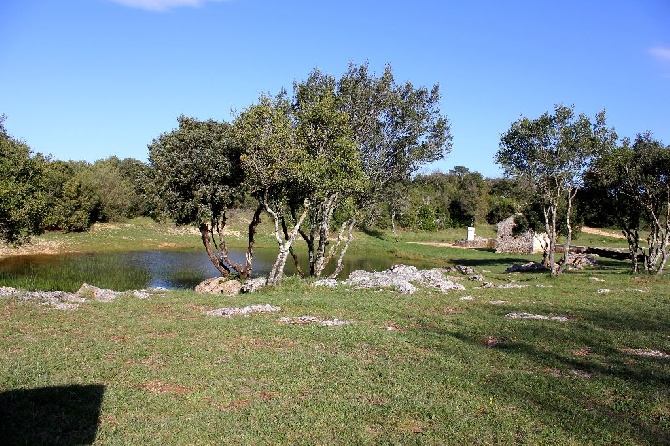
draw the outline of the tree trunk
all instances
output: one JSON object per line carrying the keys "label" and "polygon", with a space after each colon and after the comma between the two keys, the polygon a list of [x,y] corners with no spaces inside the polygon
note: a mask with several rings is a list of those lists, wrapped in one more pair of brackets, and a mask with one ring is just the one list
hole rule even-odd
{"label": "tree trunk", "polygon": [[557,267],[555,261],[555,253],[557,238],[556,228],[557,216],[557,211],[556,207],[552,204],[547,212],[547,209],[544,210],[546,226],[549,238],[549,267],[551,271],[551,276],[557,276],[558,272]]}
{"label": "tree trunk", "polygon": [[[294,261],[294,265],[298,274],[304,279],[305,275],[300,266],[299,263],[298,257],[293,248],[293,246],[290,246],[289,252]],[[281,220],[281,224],[284,237],[285,240],[288,240],[290,236],[288,232],[288,228],[286,222],[286,220],[282,215]]]}
{"label": "tree trunk", "polygon": [[269,274],[267,283],[270,285],[276,285],[281,282],[286,261],[290,251],[291,245],[297,235],[300,228],[307,215],[309,208],[309,200],[305,200],[303,213],[295,223],[295,225],[290,234],[288,240],[283,240],[280,234],[280,216],[279,211],[275,211],[271,209],[266,200],[265,207],[267,212],[273,217],[275,224],[275,235],[279,248],[279,252]]}
{"label": "tree trunk", "polygon": [[638,254],[640,250],[639,243],[639,233],[637,228],[630,228],[623,224],[621,224],[621,229],[623,234],[626,238],[628,244],[629,250],[631,256],[632,268],[632,273],[638,273],[639,269]]}
{"label": "tree trunk", "polygon": [[245,255],[245,265],[243,270],[240,274],[240,278],[244,279],[248,278],[251,274],[253,265],[253,249],[255,242],[255,235],[257,230],[257,226],[262,222],[260,217],[263,209],[263,205],[259,203],[256,209],[248,228],[248,246],[247,251]]}
{"label": "tree trunk", "polygon": [[330,196],[321,205],[319,220],[318,224],[319,228],[319,238],[314,262],[314,266],[311,270],[314,277],[320,277],[327,263],[325,260],[326,247],[328,243],[329,227],[338,194],[336,193]]}
{"label": "tree trunk", "polygon": [[391,225],[392,231],[394,238],[395,242],[399,242],[398,236],[396,231],[395,220],[396,212],[394,211],[392,211],[391,216]]}
{"label": "tree trunk", "polygon": [[572,236],[572,229],[570,217],[572,207],[572,203],[575,196],[576,196],[577,190],[571,191],[569,188],[568,193],[567,207],[566,216],[566,223],[567,231],[566,240],[564,245],[563,256],[558,270],[558,274],[563,273],[569,262],[569,253]]}
{"label": "tree trunk", "polygon": [[216,255],[212,247],[211,239],[212,235],[212,232],[207,224],[202,223],[199,228],[201,234],[201,238],[204,246],[209,257],[216,269],[221,273],[222,277],[229,277],[231,274],[230,268],[219,259]]}
{"label": "tree trunk", "polygon": [[356,219],[352,218],[351,222],[348,229],[347,241],[340,254],[338,258],[336,268],[334,272],[327,278],[332,279],[337,277],[343,268],[343,259],[350,244],[353,239],[353,229],[355,225]]}

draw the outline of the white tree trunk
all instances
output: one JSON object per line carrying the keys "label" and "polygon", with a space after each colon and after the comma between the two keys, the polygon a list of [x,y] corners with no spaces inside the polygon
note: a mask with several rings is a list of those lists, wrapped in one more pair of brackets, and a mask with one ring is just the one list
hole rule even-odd
{"label": "white tree trunk", "polygon": [[287,240],[282,238],[280,230],[280,216],[279,211],[272,210],[267,202],[265,205],[267,212],[273,217],[275,225],[275,235],[279,248],[279,252],[268,276],[268,285],[276,285],[281,282],[286,261],[290,251],[291,246],[297,235],[300,227],[304,221],[309,211],[309,200],[304,200],[304,210],[296,222]]}

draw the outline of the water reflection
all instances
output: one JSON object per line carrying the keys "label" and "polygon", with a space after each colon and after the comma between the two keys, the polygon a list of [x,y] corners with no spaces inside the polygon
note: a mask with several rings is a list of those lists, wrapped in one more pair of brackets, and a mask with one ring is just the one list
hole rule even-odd
{"label": "water reflection", "polygon": [[[218,272],[203,251],[144,251],[81,255],[19,256],[0,259],[0,286],[7,285],[29,289],[57,289],[74,291],[84,282],[100,287],[120,290],[139,289],[149,287],[162,287],[170,289],[192,289],[204,279],[217,276]],[[396,263],[396,259],[390,254],[384,257],[348,254],[344,263],[344,269],[339,278],[347,277],[350,272],[357,269],[372,271],[386,269]],[[253,276],[267,275],[276,257],[276,249],[256,249],[254,257],[254,265]],[[244,251],[229,252],[232,261],[244,262]],[[286,275],[296,274],[296,269],[290,257],[284,270]],[[302,271],[309,271],[305,253],[300,253]],[[334,262],[326,272],[328,275],[334,268]]]}

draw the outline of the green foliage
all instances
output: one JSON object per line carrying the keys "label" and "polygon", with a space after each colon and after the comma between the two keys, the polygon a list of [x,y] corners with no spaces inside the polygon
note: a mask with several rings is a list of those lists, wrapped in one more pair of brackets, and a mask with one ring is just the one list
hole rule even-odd
{"label": "green foliage", "polygon": [[33,155],[29,147],[22,142],[15,139],[8,134],[4,126],[5,117],[3,114],[0,118],[0,240],[8,243],[17,245],[26,242],[31,236],[43,232],[43,222],[47,214],[47,191],[45,190],[44,171],[47,160],[40,155]]}
{"label": "green foliage", "polygon": [[[632,145],[628,139],[624,140],[622,145],[602,154],[597,160],[590,174],[590,186],[601,194],[599,198],[602,205],[616,210],[614,217],[617,224],[627,236],[633,262],[633,268],[637,271],[637,253],[644,255],[644,265],[646,270],[661,273],[670,254],[670,147],[666,147],[649,133],[638,135]],[[641,246],[641,232],[647,232],[646,249]]]}
{"label": "green foliage", "polygon": [[486,222],[490,224],[496,224],[501,221],[516,213],[518,209],[516,202],[512,199],[493,195],[489,195],[488,200],[488,211],[486,215]]}
{"label": "green foliage", "polygon": [[212,120],[201,121],[181,115],[178,119],[179,127],[171,132],[162,134],[149,145],[149,159],[153,174],[154,194],[159,197],[167,215],[174,219],[177,224],[193,224],[198,226],[204,223],[218,222],[242,194],[241,187],[242,173],[239,161],[241,151],[233,142],[230,131],[230,125]]}
{"label": "green foliage", "polygon": [[[392,196],[386,204],[386,209],[379,214],[386,220],[391,213],[395,211],[397,223],[404,228],[434,231],[454,227],[463,227],[485,222],[489,209],[490,198],[488,181],[484,179],[480,173],[470,171],[461,165],[448,173],[436,172],[426,175],[418,175],[405,184],[396,183],[392,189]],[[504,218],[508,217],[512,212],[505,214]]]}
{"label": "green foliage", "polygon": [[531,186],[535,196],[532,201],[537,201],[541,208],[549,238],[549,253],[547,266],[551,268],[553,274],[561,273],[563,267],[555,268],[554,255],[557,237],[560,232],[558,221],[565,217],[565,226],[568,235],[565,243],[564,260],[567,256],[572,232],[570,219],[574,197],[583,185],[583,175],[595,155],[607,150],[615,144],[616,135],[613,129],[606,128],[606,119],[604,110],[597,114],[594,123],[584,115],[575,116],[573,107],[556,105],[553,114],[546,112],[534,120],[523,117],[513,123],[508,131],[501,136],[500,145],[495,157],[507,175],[523,179]]}
{"label": "green foliage", "polygon": [[430,90],[424,87],[415,87],[409,82],[396,84],[390,64],[386,66],[381,77],[369,72],[368,63],[358,66],[350,63],[348,71],[337,82],[337,93],[341,108],[349,117],[351,126],[367,181],[367,187],[359,197],[359,207],[368,213],[367,222],[373,221],[377,203],[388,203],[396,183],[407,182],[424,164],[444,158],[452,148],[449,122],[439,109],[440,94],[438,85],[434,85]]}
{"label": "green foliage", "polygon": [[149,214],[151,209],[145,188],[147,181],[147,165],[138,160],[130,159],[119,160],[116,156],[92,163],[69,161],[51,161],[45,167],[45,173],[50,211],[45,222],[46,228],[77,232],[88,230],[92,224],[97,222],[122,221],[126,219]]}

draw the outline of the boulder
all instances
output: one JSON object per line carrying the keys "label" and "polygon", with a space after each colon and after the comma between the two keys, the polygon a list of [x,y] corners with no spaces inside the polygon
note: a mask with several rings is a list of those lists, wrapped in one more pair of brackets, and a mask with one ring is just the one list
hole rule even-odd
{"label": "boulder", "polygon": [[106,302],[110,302],[114,300],[119,296],[123,294],[122,292],[106,289],[99,288],[85,283],[83,283],[80,288],[76,293],[76,294],[80,296],[90,298],[99,301]]}
{"label": "boulder", "polygon": [[260,277],[252,279],[247,279],[241,287],[241,293],[252,293],[259,290],[267,285],[267,278],[263,277]]}
{"label": "boulder", "polygon": [[222,294],[228,296],[235,296],[239,293],[242,286],[241,283],[233,279],[228,279],[221,277],[216,277],[214,278],[206,279],[195,287],[195,292],[206,294]]}
{"label": "boulder", "polygon": [[451,281],[444,275],[445,269],[419,270],[415,266],[400,265],[395,265],[388,270],[380,272],[370,272],[359,270],[352,272],[347,280],[341,283],[347,286],[353,286],[359,289],[364,288],[392,288],[404,294],[413,294],[417,289],[414,283],[424,286],[435,288],[445,293],[450,290],[464,290],[464,286]]}

